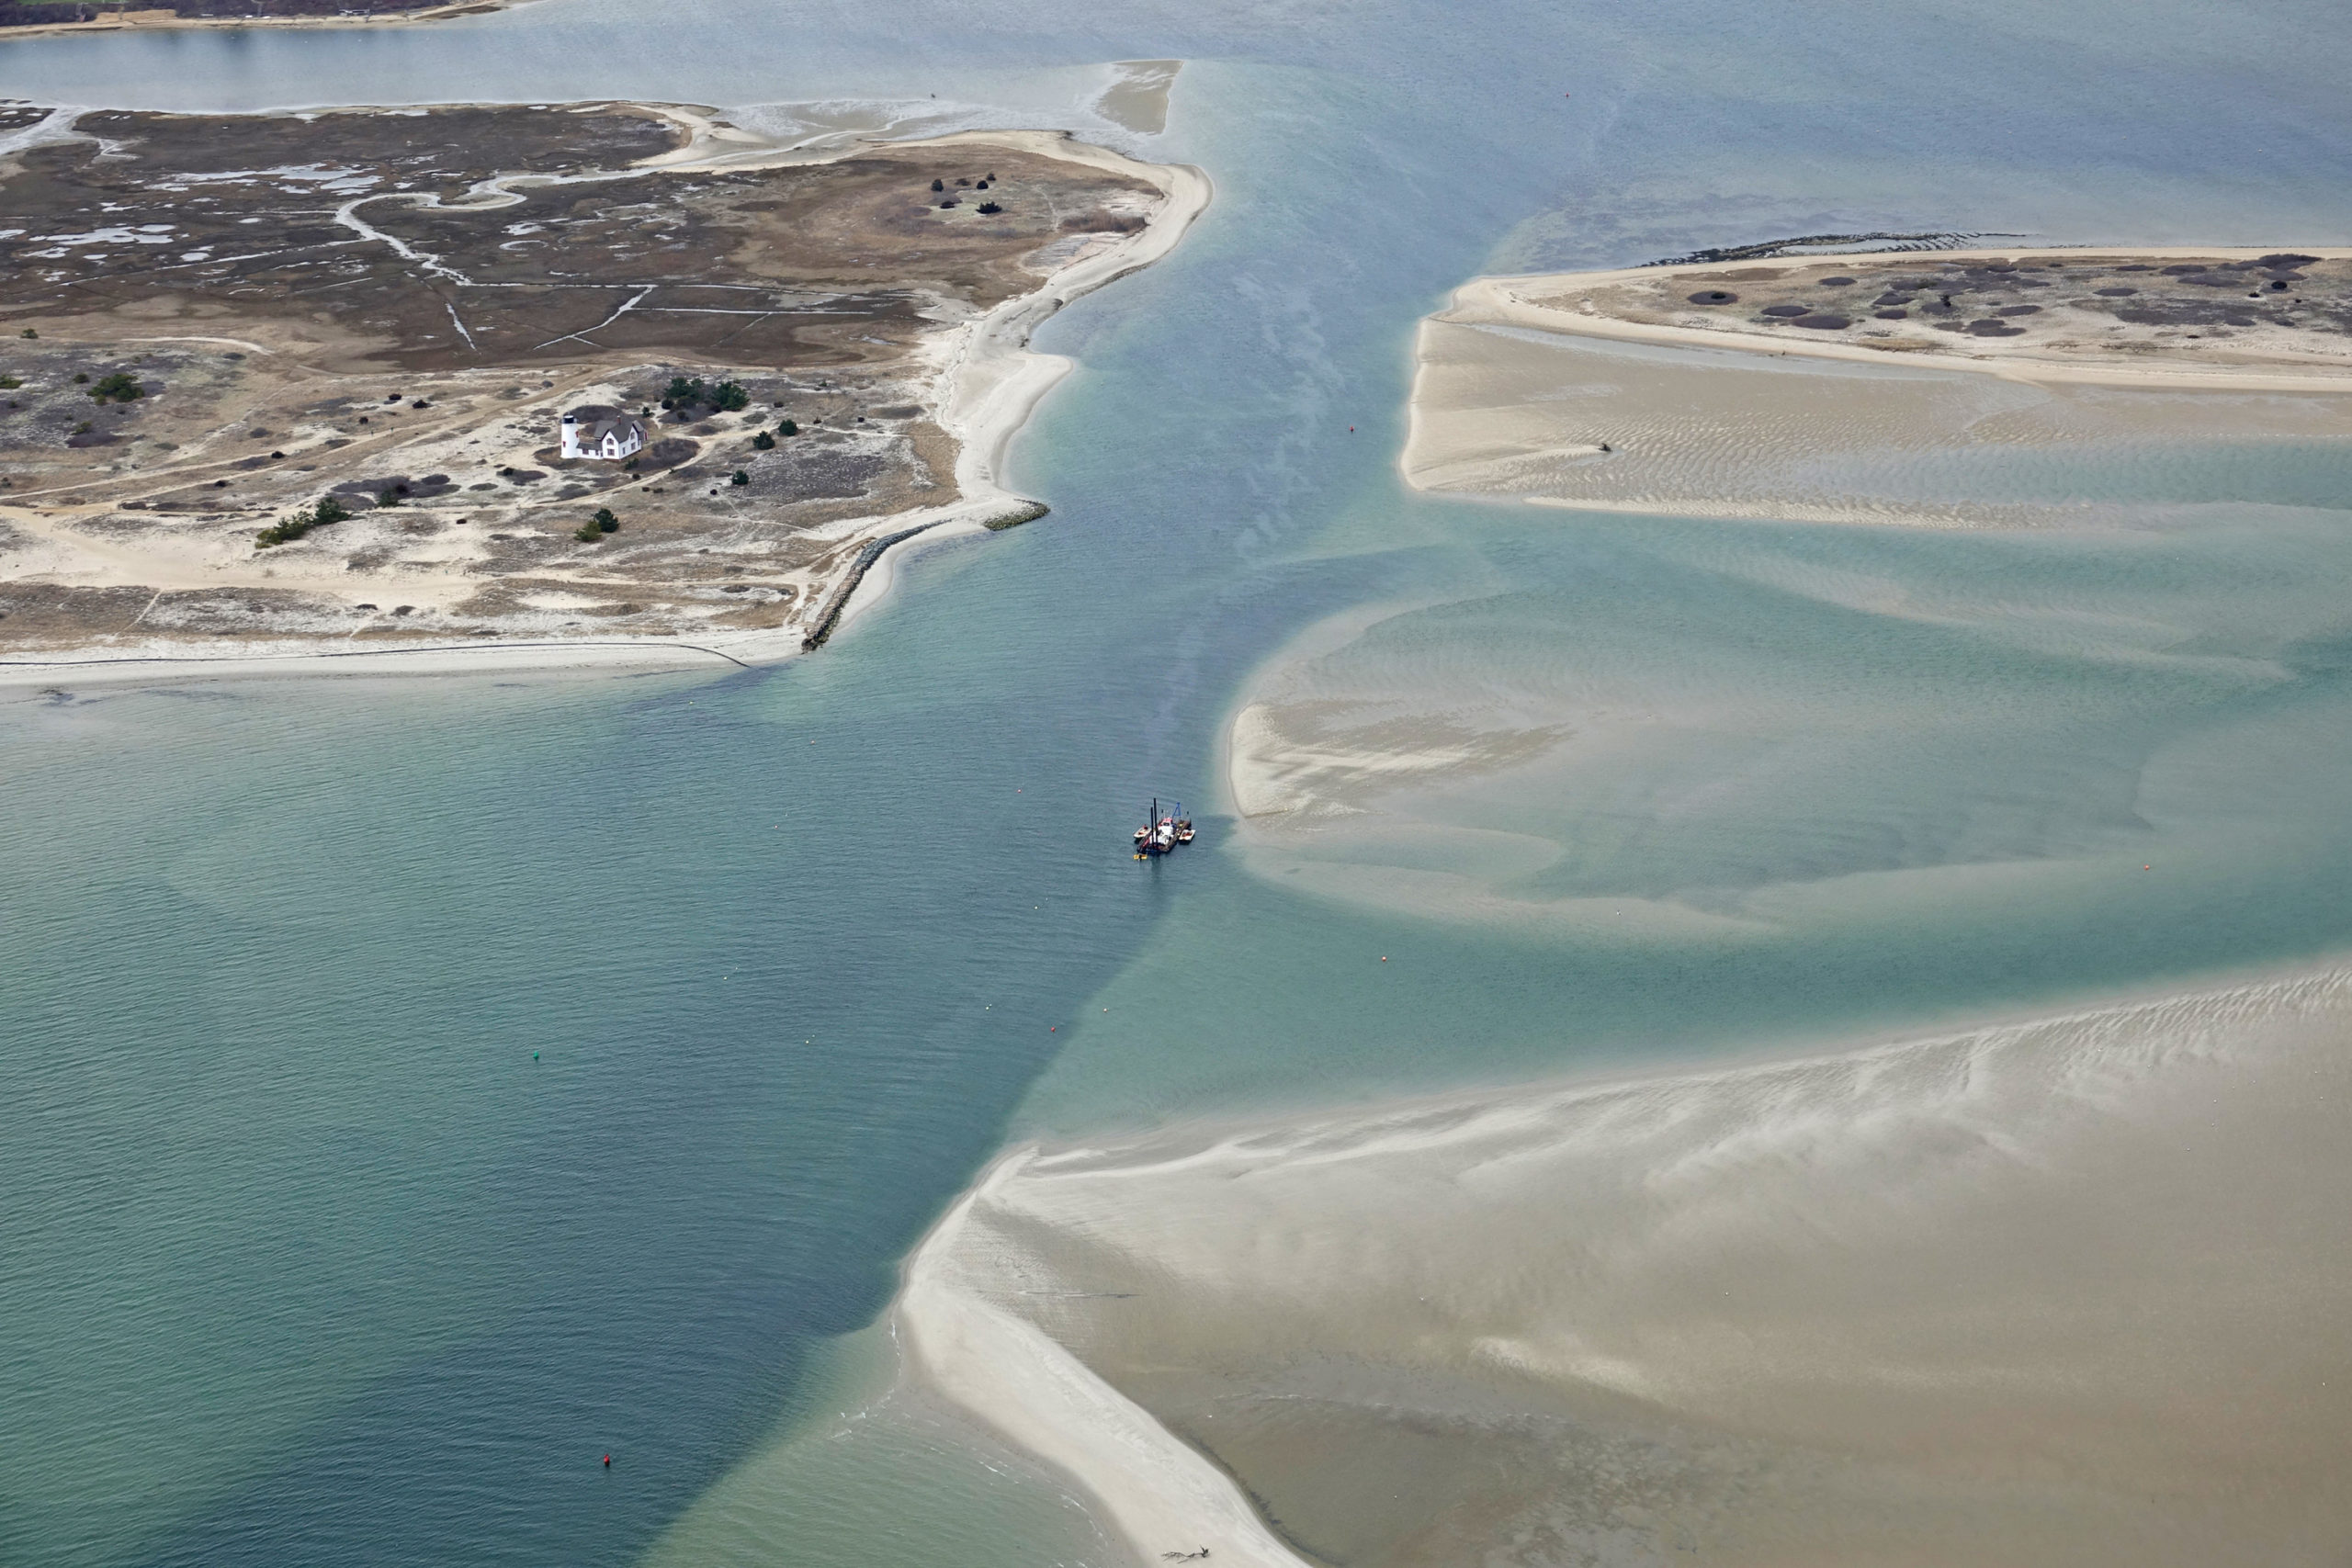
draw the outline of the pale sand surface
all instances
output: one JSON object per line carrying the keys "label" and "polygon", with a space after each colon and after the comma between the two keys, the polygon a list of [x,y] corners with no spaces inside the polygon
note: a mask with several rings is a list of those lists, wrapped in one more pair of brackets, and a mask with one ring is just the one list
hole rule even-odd
{"label": "pale sand surface", "polygon": [[1114,63],[1114,80],[1096,101],[1096,110],[1125,130],[1140,134],[1157,135],[1166,129],[1170,93],[1183,62],[1178,60],[1123,61]]}
{"label": "pale sand surface", "polygon": [[[1934,336],[1919,323],[1860,322],[1836,338],[1679,304],[1686,286],[1713,280],[1747,290],[1733,311],[1782,294],[1829,300],[1872,293],[1870,269],[1923,275],[2008,252],[1938,254],[1476,279],[1420,327],[1402,473],[1417,488],[1506,497],[1557,507],[1807,521],[2016,526],[2086,519],[2097,501],[1983,491],[1983,474],[2003,453],[2160,452],[2187,444],[2340,441],[2352,434],[2352,341],[2267,326],[2219,340],[2177,329],[2110,325],[2132,342],[2097,340],[2060,296],[2083,295],[2103,268],[2028,298],[2049,298],[2013,339]],[[1805,294],[1795,283],[1843,270],[1865,276],[1857,288]],[[2026,253],[2039,265],[2073,265],[2119,256],[2113,252]],[[2132,252],[2152,268],[2174,254],[2247,258],[2257,252]]]}
{"label": "pale sand surface", "polygon": [[[2004,453],[2156,452],[2189,444],[2322,442],[2352,438],[2352,380],[2324,391],[2306,387],[2154,385],[2146,373],[2117,371],[2113,380],[1984,375],[1946,356],[1859,360],[1867,351],[1778,355],[1727,344],[1728,333],[1670,345],[1650,335],[1547,331],[1451,311],[1421,324],[1403,473],[1418,488],[1514,498],[1560,507],[1801,521],[2009,526],[2097,519],[2098,503],[2056,496],[1990,499],[1979,487],[1987,461]],[[1936,493],[1938,461],[1953,467],[1945,493]]]}
{"label": "pale sand surface", "polygon": [[2341,1563],[2352,1548],[2351,1159],[2340,1131],[2352,1079],[2352,971],[2333,968],[1917,1042],[1624,1083],[1500,1090],[1007,1157],[959,1206],[911,1261],[899,1321],[937,1386],[1083,1482],[1146,1557],[1206,1543],[1216,1560],[1280,1561],[1241,1506],[1245,1490],[1289,1542],[1328,1563],[2156,1564]]}

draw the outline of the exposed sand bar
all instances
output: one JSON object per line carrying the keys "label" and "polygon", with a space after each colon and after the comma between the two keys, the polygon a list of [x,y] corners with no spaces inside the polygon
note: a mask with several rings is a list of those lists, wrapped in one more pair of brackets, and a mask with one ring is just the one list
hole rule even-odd
{"label": "exposed sand bar", "polygon": [[992,1280],[971,1276],[968,1228],[977,1207],[992,1205],[992,1194],[1020,1178],[1030,1158],[1025,1154],[997,1165],[980,1187],[958,1203],[910,1261],[896,1316],[910,1358],[935,1390],[977,1414],[1023,1448],[1069,1472],[1093,1495],[1113,1524],[1148,1558],[1194,1551],[1253,1568],[1299,1568],[1298,1560],[1269,1531],[1228,1478],[1020,1313],[990,1299]]}
{"label": "exposed sand bar", "polygon": [[1202,1453],[1234,1476],[1287,1540],[1322,1562],[1389,1565],[1697,1559],[1720,1563],[2332,1563],[2352,1550],[2352,1160],[2340,1132],[2352,1077],[2352,970],[2336,969],[1801,1060],[1619,1083],[1504,1090],[1009,1156],[967,1197],[911,1260],[899,1316],[920,1364],[946,1393],[1081,1479],[1147,1557],[1210,1544],[1216,1559],[1273,1560]]}
{"label": "exposed sand bar", "polygon": [[[2165,252],[2131,262],[2107,253],[2061,253],[2056,285],[2018,267],[1973,276],[1962,266],[1973,253],[1894,258],[1912,272],[1905,321],[1881,323],[1856,304],[1826,333],[1743,310],[1786,295],[1815,303],[1872,291],[1862,259],[1476,279],[1420,326],[1403,475],[1419,489],[1510,497],[1550,506],[1805,521],[2018,526],[2058,521],[2098,505],[2054,479],[2047,495],[2004,475],[2004,454],[2084,452],[2127,471],[2133,453],[2229,443],[2336,442],[2352,436],[2352,339],[2338,328],[2334,254],[2304,274],[2229,274],[2226,252],[2211,276],[2228,284],[2198,291],[2160,271]],[[2270,281],[2315,290],[2301,309],[2310,327],[2280,327],[2247,292],[2268,295]],[[2241,316],[2257,326],[2154,326],[2100,315],[2154,299],[2142,314]],[[1984,315],[1969,325],[2011,335],[1981,337],[1952,330],[1959,315],[2030,309],[2032,316]],[[1971,288],[1988,300],[2049,299],[2049,305],[1969,304]],[[1728,305],[1690,306],[1711,281]],[[2089,286],[2137,278],[2120,300]],[[1916,285],[1960,291],[1951,310]],[[1947,318],[1922,324],[1920,308]]]}
{"label": "exposed sand bar", "polygon": [[1125,129],[1139,134],[1157,135],[1166,130],[1170,94],[1183,62],[1177,60],[1120,61],[1114,65],[1114,79],[1096,101],[1097,111]]}

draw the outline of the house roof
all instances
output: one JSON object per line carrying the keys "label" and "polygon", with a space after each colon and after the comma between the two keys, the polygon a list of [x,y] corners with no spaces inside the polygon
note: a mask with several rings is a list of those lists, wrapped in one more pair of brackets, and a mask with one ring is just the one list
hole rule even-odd
{"label": "house roof", "polygon": [[634,437],[641,440],[645,428],[641,420],[623,410],[608,406],[588,405],[570,411],[565,417],[575,424],[582,444],[601,444],[608,434],[617,434],[625,441]]}

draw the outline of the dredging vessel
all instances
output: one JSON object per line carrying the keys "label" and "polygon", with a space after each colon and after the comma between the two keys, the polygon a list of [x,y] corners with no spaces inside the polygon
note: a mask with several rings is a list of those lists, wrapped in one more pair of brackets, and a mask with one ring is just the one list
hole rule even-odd
{"label": "dredging vessel", "polygon": [[1135,858],[1140,860],[1167,854],[1179,845],[1191,842],[1194,835],[1193,823],[1183,814],[1181,803],[1174,803],[1169,814],[1162,815],[1159,801],[1154,796],[1146,824],[1134,832]]}

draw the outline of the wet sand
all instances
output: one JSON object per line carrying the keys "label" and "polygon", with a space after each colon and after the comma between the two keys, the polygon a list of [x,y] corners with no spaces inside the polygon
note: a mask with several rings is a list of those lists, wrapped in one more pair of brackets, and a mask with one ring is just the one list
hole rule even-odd
{"label": "wet sand", "polygon": [[[2352,365],[2324,362],[2346,352],[2330,333],[2211,341],[2175,329],[2130,347],[2073,340],[2040,325],[2012,340],[1962,337],[1941,346],[1888,329],[1880,345],[1717,316],[1689,322],[1647,297],[1727,274],[1718,268],[1480,280],[1459,290],[1452,308],[1421,324],[1403,473],[1416,488],[1505,497],[1557,507],[1824,522],[2017,526],[2100,519],[2097,502],[2059,494],[2003,496],[1969,484],[1956,464],[1980,468],[2001,454],[2062,450],[2156,451],[2183,443],[2337,441],[2352,435]],[[1936,484],[1939,462],[1956,471],[1949,484]],[[1638,308],[1611,291],[1645,291]]]}
{"label": "wet sand", "polygon": [[1926,1040],[1627,1082],[1487,1092],[1009,1156],[913,1259],[899,1320],[936,1386],[1075,1474],[1149,1558],[1209,1543],[1216,1560],[1270,1561],[1239,1506],[1245,1497],[1291,1548],[1321,1562],[1402,1568],[1475,1562],[2007,1564],[2339,1562],[2352,1544],[2350,1245],[2342,1221],[2352,1177],[2339,1126],[2352,1079],[2352,971],[2331,968]]}
{"label": "wet sand", "polygon": [[1114,63],[1114,80],[1096,102],[1098,111],[1116,124],[1137,134],[1157,135],[1165,130],[1169,109],[1169,96],[1183,62],[1178,60],[1122,61]]}

